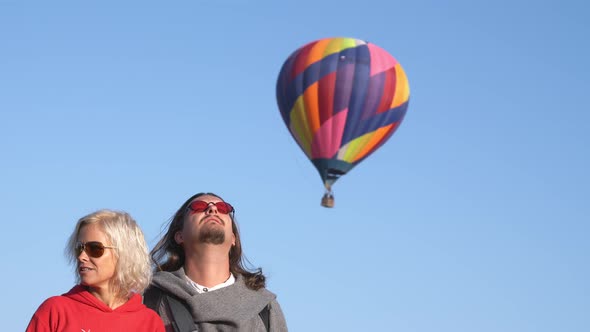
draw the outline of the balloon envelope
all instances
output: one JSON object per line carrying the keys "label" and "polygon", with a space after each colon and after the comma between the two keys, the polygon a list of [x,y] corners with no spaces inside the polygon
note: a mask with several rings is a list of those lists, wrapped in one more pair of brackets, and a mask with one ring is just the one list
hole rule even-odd
{"label": "balloon envelope", "polygon": [[404,71],[399,63],[387,52],[374,44],[351,38],[326,38],[306,44],[292,53],[284,63],[279,74],[276,87],[277,102],[284,122],[297,143],[319,172],[326,189],[330,192],[332,184],[384,144],[394,133],[402,121],[407,111],[409,99],[409,84]]}

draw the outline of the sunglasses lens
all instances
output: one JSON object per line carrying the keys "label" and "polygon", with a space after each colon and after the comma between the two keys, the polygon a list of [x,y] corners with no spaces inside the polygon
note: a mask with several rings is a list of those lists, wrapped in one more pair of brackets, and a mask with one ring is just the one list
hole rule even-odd
{"label": "sunglasses lens", "polygon": [[84,245],[81,243],[77,243],[75,247],[75,251],[78,257],[79,255],[80,257],[80,255],[84,249]]}
{"label": "sunglasses lens", "polygon": [[86,251],[90,256],[94,258],[98,258],[102,256],[104,253],[104,246],[99,242],[89,242],[85,244],[86,250]]}
{"label": "sunglasses lens", "polygon": [[201,212],[205,211],[208,207],[208,203],[207,202],[196,200],[198,201],[193,201],[189,206],[190,209],[195,212]]}
{"label": "sunglasses lens", "polygon": [[217,202],[215,204],[219,212],[220,212],[224,214],[229,214],[231,211],[232,213],[233,208],[229,203],[223,202]]}

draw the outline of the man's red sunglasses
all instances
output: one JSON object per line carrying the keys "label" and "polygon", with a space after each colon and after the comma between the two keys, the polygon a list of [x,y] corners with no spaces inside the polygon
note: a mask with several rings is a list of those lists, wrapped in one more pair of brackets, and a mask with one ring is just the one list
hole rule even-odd
{"label": "man's red sunglasses", "polygon": [[196,200],[191,202],[188,206],[189,209],[194,212],[203,212],[207,210],[212,203],[217,209],[217,211],[224,214],[228,214],[233,212],[234,208],[228,203],[222,201],[218,202],[207,202],[199,200]]}

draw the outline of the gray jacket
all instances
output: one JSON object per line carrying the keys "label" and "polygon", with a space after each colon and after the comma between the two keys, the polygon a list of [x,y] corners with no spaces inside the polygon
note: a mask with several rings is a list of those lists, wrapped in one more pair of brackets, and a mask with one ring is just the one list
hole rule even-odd
{"label": "gray jacket", "polygon": [[[276,300],[276,295],[263,288],[256,291],[247,288],[241,275],[237,275],[235,284],[206,293],[198,293],[188,282],[183,268],[173,272],[160,271],[155,273],[152,281],[154,285],[184,301],[188,306],[199,332],[219,331],[266,331],[262,320],[259,315],[260,311],[266,306],[270,306],[270,332],[287,332],[286,322],[279,304]],[[173,331],[170,321],[171,316],[170,307],[163,301],[158,312],[164,322],[167,331]]]}

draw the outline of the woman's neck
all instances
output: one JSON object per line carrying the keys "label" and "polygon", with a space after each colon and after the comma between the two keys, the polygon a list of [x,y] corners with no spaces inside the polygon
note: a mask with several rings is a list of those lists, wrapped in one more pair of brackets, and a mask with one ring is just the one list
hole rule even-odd
{"label": "woman's neck", "polygon": [[94,296],[110,308],[115,309],[127,302],[127,299],[122,298],[107,290],[102,289],[98,288],[88,287],[88,291]]}

